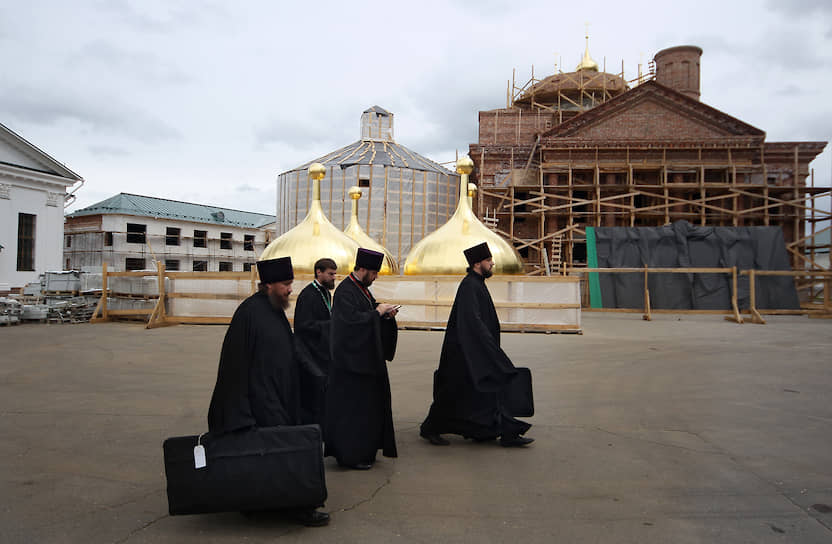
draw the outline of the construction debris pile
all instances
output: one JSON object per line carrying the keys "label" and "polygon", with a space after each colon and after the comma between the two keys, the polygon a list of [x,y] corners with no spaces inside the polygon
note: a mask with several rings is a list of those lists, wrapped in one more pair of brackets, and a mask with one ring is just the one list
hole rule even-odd
{"label": "construction debris pile", "polygon": [[53,323],[84,323],[89,321],[101,296],[101,274],[87,273],[76,271],[60,271],[41,274],[39,282],[27,284],[21,294],[11,294],[4,298],[0,298],[0,325],[13,325],[22,322]]}

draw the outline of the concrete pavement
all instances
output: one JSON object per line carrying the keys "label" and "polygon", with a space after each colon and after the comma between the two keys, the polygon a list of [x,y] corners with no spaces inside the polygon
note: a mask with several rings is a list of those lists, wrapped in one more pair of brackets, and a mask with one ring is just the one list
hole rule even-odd
{"label": "concrete pavement", "polygon": [[832,540],[832,321],[773,316],[766,326],[728,323],[719,316],[656,315],[648,324],[635,315],[583,314],[585,335],[503,334],[503,346],[517,365],[532,368],[537,412],[530,433],[537,441],[525,449],[504,449],[494,443],[476,444],[451,437],[450,447],[433,447],[418,437],[418,427],[430,403],[432,377],[442,340],[441,332],[401,331],[397,358],[390,366],[394,415],[400,458],[382,459],[368,472],[344,471],[327,459],[329,527],[306,529],[268,515],[249,519],[238,514],[168,517],[161,445],[165,437],[203,432],[225,326],[183,326],[146,330],[137,324],[27,325],[0,328],[0,542],[204,543],[225,542],[510,542],[793,542],[820,543]]}

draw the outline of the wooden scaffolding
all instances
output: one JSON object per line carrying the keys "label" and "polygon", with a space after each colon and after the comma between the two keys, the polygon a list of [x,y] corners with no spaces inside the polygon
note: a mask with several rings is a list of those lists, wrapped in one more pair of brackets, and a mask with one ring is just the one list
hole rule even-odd
{"label": "wooden scaffolding", "polygon": [[[512,242],[526,261],[526,273],[532,275],[550,274],[586,265],[586,226],[658,226],[681,220],[707,226],[782,226],[794,270],[818,270],[828,268],[818,261],[817,254],[829,251],[829,245],[818,245],[816,235],[831,229],[829,200],[832,188],[817,186],[807,163],[824,147],[822,142],[760,144],[731,141],[721,144],[710,142],[644,142],[630,146],[617,142],[595,142],[591,145],[565,142],[559,147],[547,146],[545,156],[538,139],[532,146],[488,147],[489,155],[502,154],[508,168],[489,176],[480,176],[476,204],[479,215],[489,217],[493,229]],[[480,172],[486,172],[484,151],[476,158]]]}

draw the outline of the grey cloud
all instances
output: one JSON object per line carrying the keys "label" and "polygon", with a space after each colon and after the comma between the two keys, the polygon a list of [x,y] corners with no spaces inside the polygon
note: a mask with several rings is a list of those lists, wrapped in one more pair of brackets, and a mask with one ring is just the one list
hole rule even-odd
{"label": "grey cloud", "polygon": [[799,96],[809,94],[806,89],[790,84],[775,91],[774,94],[778,96],[791,97]]}
{"label": "grey cloud", "polygon": [[476,142],[478,126],[478,111],[505,107],[505,90],[497,84],[492,88],[488,82],[473,82],[474,84],[462,86],[457,89],[449,88],[448,83],[452,78],[447,79],[426,82],[410,95],[412,102],[419,105],[418,109],[428,122],[433,121],[432,130],[423,131],[401,143],[421,153],[425,153],[429,150],[450,150],[457,149],[462,153],[467,153],[468,145]]}
{"label": "grey cloud", "polygon": [[283,118],[275,119],[256,129],[254,133],[255,141],[258,146],[267,146],[273,144],[282,144],[295,149],[301,148],[311,144],[331,146],[342,146],[358,139],[359,135],[359,122],[360,112],[356,112],[352,125],[348,126],[349,121],[346,115],[342,113],[333,117],[317,114],[303,121],[296,119]]}
{"label": "grey cloud", "polygon": [[127,50],[107,41],[98,40],[83,45],[80,49],[69,57],[68,62],[77,66],[85,66],[95,70],[101,68],[110,73],[115,72],[125,76],[145,82],[178,84],[190,82],[194,79],[177,67],[153,54],[144,52]]}
{"label": "grey cloud", "polygon": [[[226,12],[222,5],[211,3],[184,3],[189,8],[182,8],[168,2],[163,2],[159,5],[154,6],[151,2],[136,3],[125,0],[101,0],[96,6],[99,12],[106,13],[110,15],[120,23],[141,32],[164,34],[179,32],[184,27],[192,26],[201,22],[208,17],[222,17]],[[138,5],[146,9],[137,9]]]}
{"label": "grey cloud", "polygon": [[92,145],[87,148],[93,154],[99,156],[121,157],[125,156],[129,156],[131,154],[128,150],[118,147],[106,145]]}
{"label": "grey cloud", "polygon": [[235,192],[255,192],[260,191],[260,189],[256,187],[252,186],[248,184],[244,184],[236,187],[234,188]]}
{"label": "grey cloud", "polygon": [[832,4],[827,0],[790,0],[786,2],[782,0],[768,0],[766,5],[769,10],[793,18],[802,18],[814,15],[819,12],[826,15],[832,15]]}
{"label": "grey cloud", "polygon": [[799,122],[795,123],[792,129],[798,138],[804,138],[813,141],[829,141],[832,137],[832,111],[820,111],[809,114],[800,115]]}
{"label": "grey cloud", "polygon": [[162,140],[179,139],[180,133],[162,121],[137,109],[120,103],[114,98],[98,96],[92,92],[86,93],[75,93],[66,89],[59,91],[55,89],[37,88],[25,86],[0,87],[0,114],[24,122],[47,126],[66,120],[74,120],[93,130],[100,131],[108,131],[117,136],[122,136],[144,142],[152,142]]}
{"label": "grey cloud", "polygon": [[757,42],[743,43],[724,38],[723,36],[708,34],[692,36],[690,42],[703,47],[703,64],[713,58],[716,65],[730,58],[733,65],[749,68],[768,69],[775,67],[791,70],[798,69],[808,70],[832,65],[832,58],[824,48],[817,47],[815,42],[801,28],[773,27],[762,33],[766,38]]}

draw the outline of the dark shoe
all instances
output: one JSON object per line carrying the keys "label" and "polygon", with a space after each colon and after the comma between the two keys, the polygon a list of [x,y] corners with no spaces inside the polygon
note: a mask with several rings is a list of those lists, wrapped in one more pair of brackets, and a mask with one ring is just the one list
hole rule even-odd
{"label": "dark shoe", "polygon": [[318,527],[327,525],[330,520],[330,516],[328,513],[309,508],[311,509],[297,509],[289,511],[290,517],[295,521],[307,527]]}
{"label": "dark shoe", "polygon": [[371,463],[344,464],[339,462],[339,466],[346,468],[357,470],[368,470],[372,468],[373,464]]}
{"label": "dark shoe", "polygon": [[438,434],[426,434],[420,433],[420,436],[430,442],[430,444],[438,446],[446,446],[450,444],[450,442],[442,437]]}
{"label": "dark shoe", "polygon": [[512,437],[502,437],[500,440],[500,445],[504,447],[521,447],[529,444],[535,441],[533,438],[524,437],[520,436],[514,436]]}

